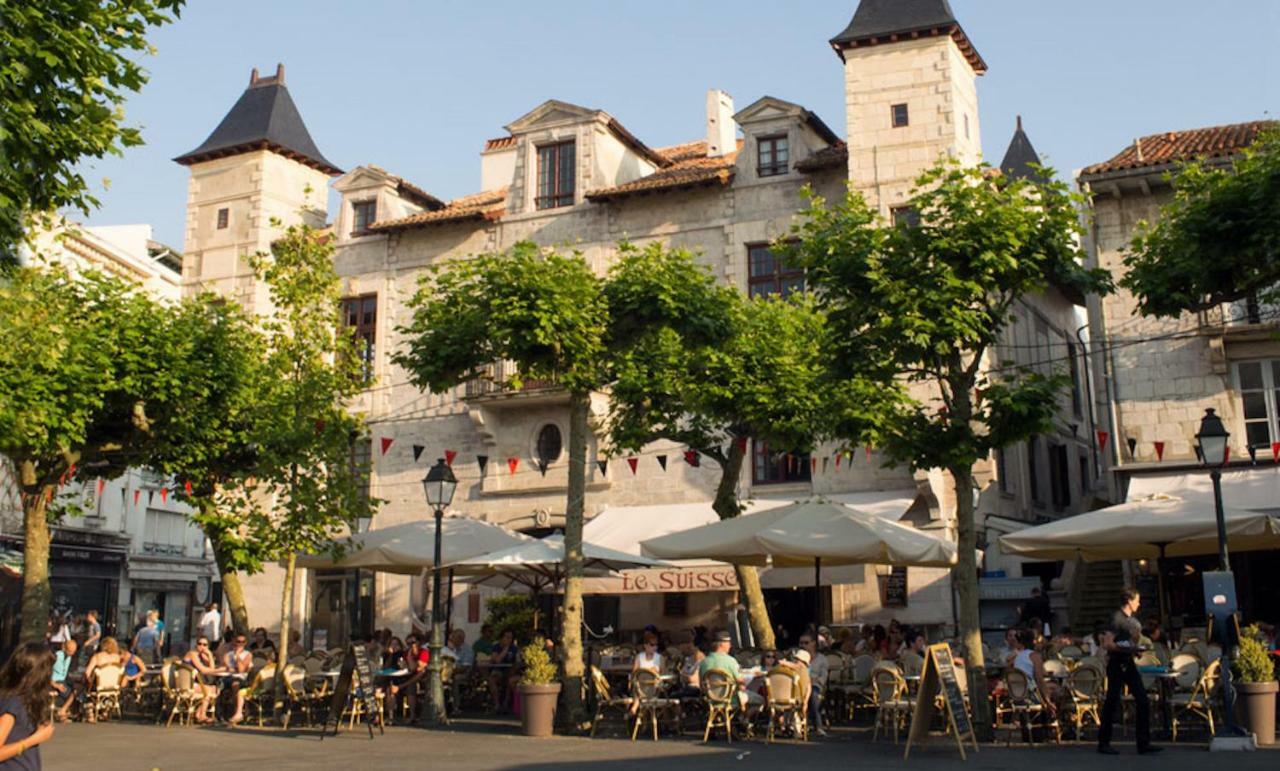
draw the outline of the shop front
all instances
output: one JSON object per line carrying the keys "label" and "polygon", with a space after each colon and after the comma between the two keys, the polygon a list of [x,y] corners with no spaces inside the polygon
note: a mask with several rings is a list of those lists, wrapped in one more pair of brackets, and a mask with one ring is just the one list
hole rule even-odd
{"label": "shop front", "polygon": [[[127,560],[127,540],[110,533],[54,527],[50,546],[49,567],[51,598],[51,611],[76,616],[91,610],[98,611],[103,622],[105,634],[115,634],[118,592]],[[1,625],[6,631],[18,628],[20,602],[15,595],[12,602],[6,601],[3,606],[6,617]],[[0,536],[0,547],[10,553],[23,553],[23,538],[13,536]],[[20,578],[12,577],[4,585],[20,590]]]}

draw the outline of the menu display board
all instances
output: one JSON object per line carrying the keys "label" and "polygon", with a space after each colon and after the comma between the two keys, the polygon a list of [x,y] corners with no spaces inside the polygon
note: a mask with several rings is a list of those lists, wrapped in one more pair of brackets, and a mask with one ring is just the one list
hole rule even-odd
{"label": "menu display board", "polygon": [[333,724],[333,733],[336,735],[341,724],[341,717],[354,684],[356,689],[354,697],[364,702],[364,720],[368,727],[370,738],[373,738],[373,725],[377,724],[381,733],[386,733],[382,723],[382,714],[377,705],[373,682],[373,675],[367,652],[364,646],[358,644],[350,646],[342,664],[330,703],[329,712],[322,730],[322,736],[328,732],[330,720]]}
{"label": "menu display board", "polygon": [[937,710],[937,694],[942,693],[949,731],[955,738],[962,760],[966,758],[964,745],[967,738],[976,753],[978,746],[958,678],[964,674],[957,671],[949,645],[942,643],[929,646],[927,650],[915,708],[904,754],[904,760],[908,758],[912,744],[926,738]]}

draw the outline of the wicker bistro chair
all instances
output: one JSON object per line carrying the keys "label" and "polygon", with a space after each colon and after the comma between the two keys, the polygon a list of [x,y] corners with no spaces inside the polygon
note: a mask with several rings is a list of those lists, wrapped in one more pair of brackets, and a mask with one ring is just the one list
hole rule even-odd
{"label": "wicker bistro chair", "polygon": [[795,672],[781,667],[777,667],[767,672],[765,695],[768,720],[767,743],[773,743],[776,729],[780,726],[786,727],[789,719],[796,729],[797,737],[806,741],[808,737],[808,729],[805,712],[806,708],[799,677]]}
{"label": "wicker bistro chair", "polygon": [[872,741],[877,741],[882,728],[892,732],[895,746],[898,742],[900,729],[904,726],[912,711],[913,703],[909,698],[907,684],[895,667],[881,666],[872,671],[872,683],[876,707],[875,726]]}
{"label": "wicker bistro chair", "polygon": [[1192,716],[1205,722],[1210,735],[1214,734],[1214,694],[1217,689],[1220,661],[1213,661],[1203,668],[1195,684],[1190,691],[1175,691],[1170,700],[1171,716],[1172,740],[1177,741],[1180,720]]}
{"label": "wicker bistro chair", "polygon": [[1076,662],[1084,658],[1084,651],[1078,645],[1065,645],[1058,651],[1058,655],[1065,661]]}
{"label": "wicker bistro chair", "polygon": [[858,709],[876,711],[876,701],[874,687],[872,680],[872,673],[876,665],[876,660],[871,655],[863,654],[854,658],[850,667],[846,669],[847,676],[840,689],[844,692],[845,708],[847,718],[852,721]]}
{"label": "wicker bistro chair", "polygon": [[633,698],[629,696],[613,696],[607,679],[599,667],[593,665],[590,669],[590,675],[596,701],[596,711],[592,721],[590,736],[594,738],[597,726],[608,711],[615,710],[626,718],[630,717],[630,707],[633,702]]}
{"label": "wicker bistro chair", "polygon": [[282,727],[287,730],[292,718],[295,709],[301,713],[306,724],[314,723],[316,699],[306,688],[307,674],[304,667],[292,664],[287,664],[284,670],[284,682],[288,700]]}
{"label": "wicker bistro chair", "polygon": [[175,717],[180,717],[180,725],[190,725],[191,717],[204,697],[203,688],[195,670],[188,666],[166,662],[165,667],[169,670],[164,676],[165,683],[170,690],[170,708],[166,727],[171,726]]}
{"label": "wicker bistro chair", "polygon": [[658,741],[658,714],[673,709],[677,715],[676,724],[679,724],[678,714],[680,703],[678,699],[663,697],[661,690],[661,677],[658,671],[647,669],[639,669],[634,673],[631,684],[633,702],[636,708],[631,738],[635,741],[641,725],[647,721],[652,725],[653,740]]}
{"label": "wicker bistro chair", "polygon": [[106,719],[113,713],[118,717],[122,717],[120,702],[123,668],[118,665],[107,665],[94,668],[94,682],[92,690],[88,694],[88,707],[91,711],[91,715],[97,719]]}
{"label": "wicker bistro chair", "polygon": [[245,691],[244,706],[246,713],[251,710],[256,714],[259,727],[263,726],[266,713],[274,708],[276,667],[272,664],[263,667],[253,674],[249,682],[243,689]]}
{"label": "wicker bistro chair", "polygon": [[713,729],[724,726],[727,742],[732,743],[732,721],[733,715],[738,706],[738,683],[729,672],[719,669],[709,669],[700,678],[704,699],[707,705],[708,716],[704,732],[704,743],[708,741]]}
{"label": "wicker bistro chair", "polygon": [[1068,676],[1063,693],[1066,709],[1073,720],[1075,740],[1082,740],[1085,719],[1091,719],[1096,727],[1101,727],[1100,711],[1104,688],[1105,679],[1098,670],[1090,666],[1075,668]]}
{"label": "wicker bistro chair", "polygon": [[[1044,702],[1044,698],[1023,671],[1011,669],[1005,673],[1006,692],[1004,697],[1005,715],[1012,718],[1012,722],[999,727],[1008,728],[1007,744],[1012,745],[1012,731],[1021,729],[1029,742],[1033,739],[1033,731],[1037,723],[1044,727],[1053,729],[1056,743],[1061,744],[1061,727],[1058,718],[1050,713]],[[1002,710],[997,708],[997,722],[999,725]]]}

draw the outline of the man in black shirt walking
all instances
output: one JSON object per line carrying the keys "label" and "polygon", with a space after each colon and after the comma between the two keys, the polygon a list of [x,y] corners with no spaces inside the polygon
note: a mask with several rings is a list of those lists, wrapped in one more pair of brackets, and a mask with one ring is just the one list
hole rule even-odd
{"label": "man in black shirt walking", "polygon": [[1138,754],[1154,754],[1162,749],[1150,744],[1150,708],[1144,686],[1136,667],[1135,657],[1139,652],[1139,640],[1141,636],[1141,625],[1135,616],[1140,604],[1140,597],[1135,589],[1127,588],[1121,592],[1121,607],[1113,616],[1112,627],[1103,633],[1102,646],[1107,652],[1107,692],[1101,715],[1098,750],[1099,754],[1114,755],[1120,754],[1110,744],[1116,712],[1119,707],[1124,687],[1128,686],[1136,708],[1136,741]]}

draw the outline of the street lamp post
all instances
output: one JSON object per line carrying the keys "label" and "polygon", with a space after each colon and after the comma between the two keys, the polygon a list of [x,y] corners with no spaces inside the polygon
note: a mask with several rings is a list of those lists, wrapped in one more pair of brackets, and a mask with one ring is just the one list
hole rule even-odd
{"label": "street lamp post", "polygon": [[444,511],[450,504],[456,488],[456,479],[445,459],[438,459],[422,482],[427,502],[434,509],[435,525],[432,595],[432,622],[429,646],[428,678],[429,688],[429,698],[427,718],[430,725],[440,725],[445,720],[444,695],[442,677],[442,659],[443,639],[440,564],[442,560],[442,523]]}

